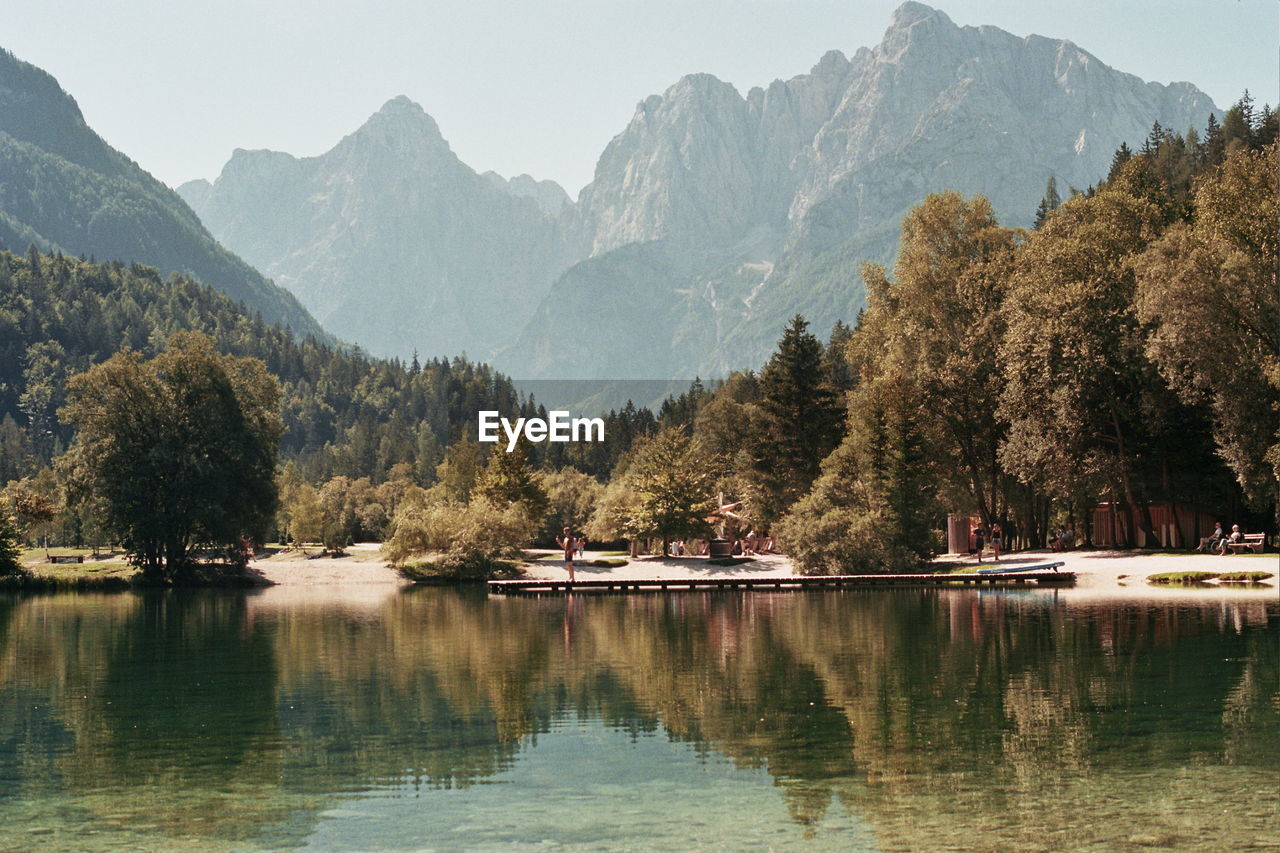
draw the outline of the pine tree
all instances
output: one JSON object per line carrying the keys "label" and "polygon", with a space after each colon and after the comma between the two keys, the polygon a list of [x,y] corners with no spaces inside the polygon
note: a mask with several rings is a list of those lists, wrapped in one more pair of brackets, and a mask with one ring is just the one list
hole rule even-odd
{"label": "pine tree", "polygon": [[540,525],[546,513],[548,502],[546,493],[528,461],[528,443],[521,438],[510,452],[503,452],[504,448],[499,448],[490,453],[488,465],[477,479],[473,494],[500,506],[509,505],[518,505],[535,525]]}
{"label": "pine tree", "polygon": [[1210,113],[1206,125],[1204,137],[1200,152],[1200,166],[1215,166],[1222,162],[1225,144],[1222,133],[1222,129],[1215,115]]}
{"label": "pine tree", "polygon": [[824,365],[824,347],[808,330],[808,322],[797,314],[785,331],[776,351],[761,373],[762,407],[767,417],[768,426],[764,440],[755,455],[768,499],[763,510],[766,518],[775,518],[808,490],[818,475],[822,459],[834,449],[841,437],[842,413],[834,391],[828,382]]}
{"label": "pine tree", "polygon": [[1249,147],[1253,145],[1254,127],[1253,102],[1251,97],[1246,90],[1243,96],[1224,115],[1222,123],[1222,134],[1225,154],[1237,147]]}
{"label": "pine tree", "polygon": [[1280,115],[1269,105],[1264,105],[1256,124],[1254,136],[1254,147],[1259,148],[1264,148],[1275,142],[1280,132]]}
{"label": "pine tree", "polygon": [[[1120,172],[1122,168],[1133,156],[1133,152],[1125,142],[1122,143],[1113,156],[1107,178],[1108,183],[1114,179]],[[1074,198],[1075,192],[1073,189],[1072,195]]]}
{"label": "pine tree", "polygon": [[1056,178],[1053,174],[1049,176],[1045,193],[1038,205],[1034,227],[1037,231],[1043,226],[1050,214],[1060,206],[1061,200],[1056,187]]}
{"label": "pine tree", "polygon": [[846,392],[853,389],[856,380],[846,352],[853,330],[841,320],[837,320],[832,329],[824,355],[824,363],[828,382],[838,392]]}
{"label": "pine tree", "polygon": [[1157,119],[1153,124],[1152,128],[1140,151],[1143,156],[1154,156],[1167,138],[1168,133]]}

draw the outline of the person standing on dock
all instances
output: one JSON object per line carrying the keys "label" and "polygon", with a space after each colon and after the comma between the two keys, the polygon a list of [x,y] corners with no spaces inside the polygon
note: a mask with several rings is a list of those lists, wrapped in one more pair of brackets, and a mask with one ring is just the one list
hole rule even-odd
{"label": "person standing on dock", "polygon": [[993,551],[995,562],[999,562],[1003,533],[999,522],[993,522],[990,531],[990,544]]}
{"label": "person standing on dock", "polygon": [[575,581],[574,564],[574,559],[577,542],[575,538],[571,533],[569,527],[564,527],[562,537],[557,539],[557,544],[562,547],[564,555],[564,559],[570,582]]}

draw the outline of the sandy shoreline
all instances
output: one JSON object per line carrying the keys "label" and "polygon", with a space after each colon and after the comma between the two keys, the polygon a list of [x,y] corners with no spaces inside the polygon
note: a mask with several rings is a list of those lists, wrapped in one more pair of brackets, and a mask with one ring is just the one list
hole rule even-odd
{"label": "sandy shoreline", "polygon": [[[1273,554],[1258,556],[1222,556],[1207,554],[1155,554],[1083,550],[1057,554],[1046,551],[1022,552],[1004,557],[1000,565],[1014,565],[1052,561],[1063,561],[1065,569],[1078,573],[1076,586],[1059,589],[1059,595],[1070,600],[1232,597],[1237,598],[1277,598],[1277,577],[1270,578],[1263,585],[1217,585],[1204,588],[1187,588],[1148,584],[1145,579],[1152,574],[1174,571],[1228,571],[1259,570],[1280,574],[1280,557]],[[393,588],[409,583],[383,561],[378,543],[361,543],[348,548],[348,557],[311,559],[292,551],[254,562],[251,567],[272,585],[316,587],[316,594],[347,595],[343,587],[375,585]],[[580,563],[576,569],[577,578],[662,578],[775,577],[792,575],[790,560],[784,556],[768,555],[731,567],[713,566],[702,558],[639,558],[619,567],[603,568]],[[568,573],[560,562],[543,562],[526,568],[530,578],[565,579]],[[600,553],[587,551],[588,561]]]}

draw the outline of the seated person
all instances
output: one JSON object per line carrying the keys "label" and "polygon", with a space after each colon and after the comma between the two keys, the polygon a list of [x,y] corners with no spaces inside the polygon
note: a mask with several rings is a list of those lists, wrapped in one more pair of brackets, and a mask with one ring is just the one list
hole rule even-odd
{"label": "seated person", "polygon": [[1220,522],[1215,522],[1214,532],[1208,537],[1202,539],[1196,551],[1210,551],[1217,550],[1225,536]]}
{"label": "seated person", "polygon": [[1231,553],[1229,545],[1238,544],[1244,540],[1238,524],[1232,524],[1232,533],[1220,540],[1219,547],[1219,554],[1224,555]]}

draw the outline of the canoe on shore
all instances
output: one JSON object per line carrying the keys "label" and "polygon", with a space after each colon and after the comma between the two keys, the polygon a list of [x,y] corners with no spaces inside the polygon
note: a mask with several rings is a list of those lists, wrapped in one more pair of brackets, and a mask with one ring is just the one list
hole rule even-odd
{"label": "canoe on shore", "polygon": [[1033,571],[1056,570],[1065,564],[1062,562],[1048,562],[1028,565],[1013,565],[1005,567],[995,567],[976,570],[980,574],[996,574],[1015,573]]}

